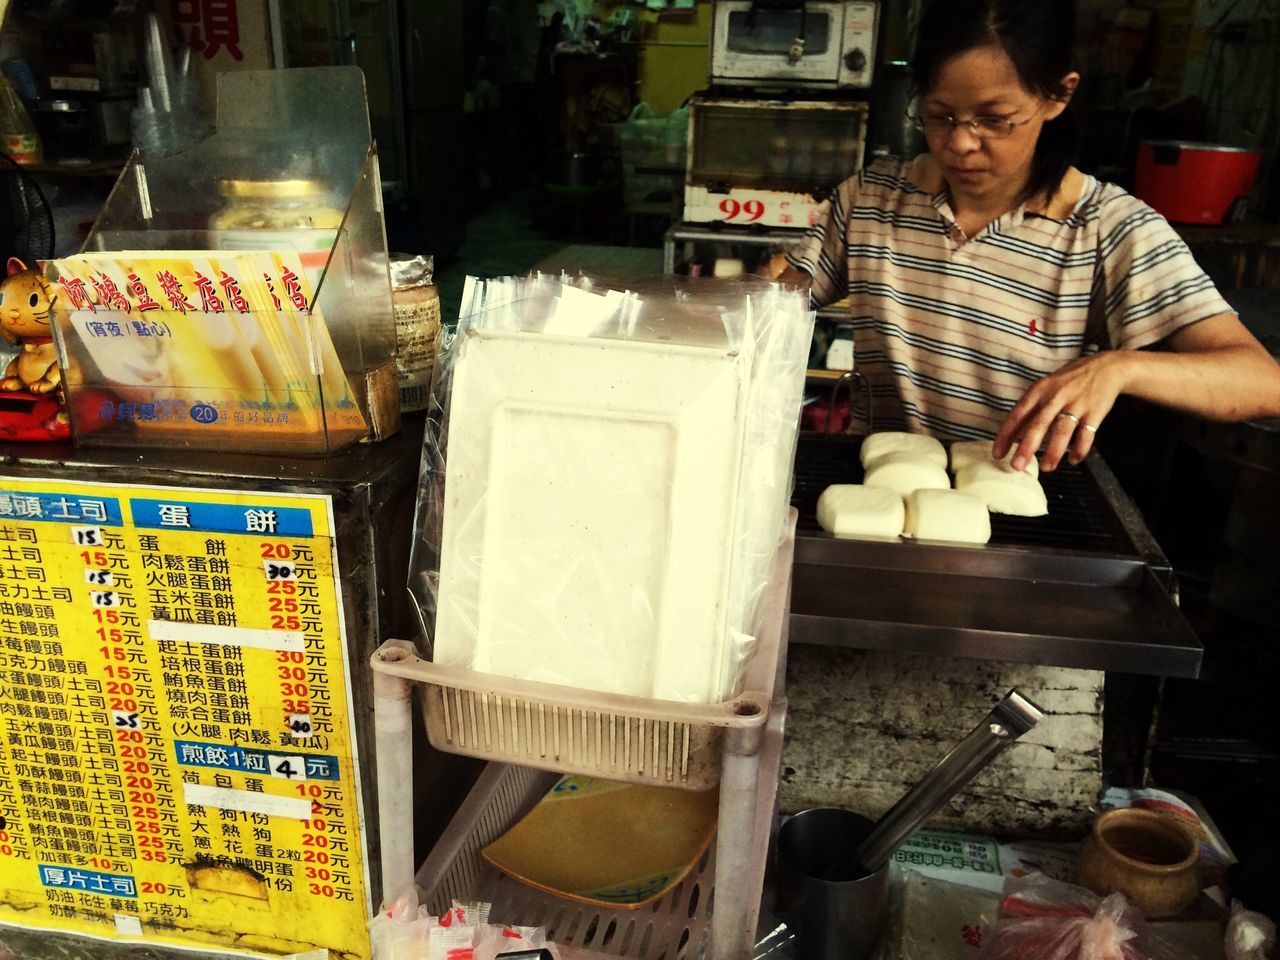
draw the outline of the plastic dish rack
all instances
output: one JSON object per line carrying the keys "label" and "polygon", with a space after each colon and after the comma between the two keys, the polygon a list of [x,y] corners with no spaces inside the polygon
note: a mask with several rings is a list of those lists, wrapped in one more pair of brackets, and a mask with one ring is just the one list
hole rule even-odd
{"label": "plastic dish rack", "polygon": [[[744,670],[744,693],[721,704],[693,705],[598,693],[441,667],[419,657],[411,643],[388,640],[373,655],[383,899],[388,900],[415,883],[433,912],[447,908],[451,899],[491,901],[495,922],[542,926],[567,956],[616,956],[647,960],[706,957],[712,960],[747,960],[754,940],[781,761],[786,704],[782,696],[795,516],[793,510],[786,538],[779,548],[758,620],[757,648]],[[718,831],[712,848],[684,881],[656,902],[634,910],[589,906],[532,889],[487,867],[478,852],[516,823],[552,785],[558,772],[699,791],[720,784]],[[440,750],[488,759],[490,763],[436,847],[419,869],[411,857],[413,756],[411,750],[412,692],[420,692],[429,739]]]}
{"label": "plastic dish rack", "polygon": [[[608,956],[649,960],[702,957],[747,960],[753,945],[775,801],[786,707],[779,703],[766,726],[756,782],[744,786],[731,800],[753,816],[749,836],[732,836],[722,822],[715,842],[684,880],[659,900],[635,909],[608,908],[584,904],[536,890],[498,872],[481,859],[480,850],[512,827],[554,784],[559,774],[507,764],[490,763],[445,833],[418,872],[415,879],[425,902],[435,914],[447,910],[452,900],[479,900],[493,904],[492,917],[508,924],[542,926],[566,959]],[[721,876],[738,877],[741,890],[725,896]],[[732,930],[722,937],[717,929],[722,923]]]}

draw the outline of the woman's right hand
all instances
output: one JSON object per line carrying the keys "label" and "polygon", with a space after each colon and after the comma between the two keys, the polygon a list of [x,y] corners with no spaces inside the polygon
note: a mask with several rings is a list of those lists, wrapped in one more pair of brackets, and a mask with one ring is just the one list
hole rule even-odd
{"label": "woman's right hand", "polygon": [[783,252],[778,252],[761,264],[757,271],[757,275],[806,289],[812,284],[812,276],[804,271],[791,266]]}

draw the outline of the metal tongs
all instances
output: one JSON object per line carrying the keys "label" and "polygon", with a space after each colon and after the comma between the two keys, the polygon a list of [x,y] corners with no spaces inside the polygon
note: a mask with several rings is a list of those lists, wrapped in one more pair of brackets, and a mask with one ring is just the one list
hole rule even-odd
{"label": "metal tongs", "polygon": [[983,768],[1021,736],[1034,727],[1043,716],[1043,711],[1014,689],[956,746],[906,794],[880,818],[849,859],[839,863],[825,873],[823,879],[840,881],[854,879],[874,873],[884,866],[907,838],[939,810]]}
{"label": "metal tongs", "polygon": [[[829,398],[824,430],[824,436],[830,436],[835,410],[842,388],[847,388],[850,406],[848,420],[843,430],[845,434],[853,433],[854,423],[865,418],[862,411],[865,410],[866,434],[873,432],[872,420],[870,384],[860,372],[850,370],[843,372],[839,378],[833,382]],[[858,403],[861,398],[864,403],[863,407]]]}

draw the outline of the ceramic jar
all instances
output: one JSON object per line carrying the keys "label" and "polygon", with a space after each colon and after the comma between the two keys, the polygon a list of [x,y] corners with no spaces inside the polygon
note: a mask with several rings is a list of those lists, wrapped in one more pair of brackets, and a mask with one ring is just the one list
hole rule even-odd
{"label": "ceramic jar", "polygon": [[1148,918],[1169,918],[1181,914],[1197,896],[1201,888],[1198,865],[1199,851],[1197,842],[1190,831],[1170,815],[1139,808],[1122,808],[1106,812],[1095,820],[1090,834],[1083,844],[1078,861],[1078,882],[1102,896],[1119,891]]}

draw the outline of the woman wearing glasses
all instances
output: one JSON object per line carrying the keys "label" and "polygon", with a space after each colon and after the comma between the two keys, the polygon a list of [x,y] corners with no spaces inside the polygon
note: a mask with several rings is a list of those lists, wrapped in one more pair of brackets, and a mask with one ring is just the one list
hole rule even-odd
{"label": "woman wearing glasses", "polygon": [[1021,469],[1043,446],[1042,469],[1083,459],[1118,395],[1126,394],[1212,419],[1239,420],[1280,413],[1280,367],[1240,322],[1169,225],[1143,202],[1072,167],[1076,128],[1069,104],[1080,78],[1071,68],[1075,10],[1070,0],[935,0],[922,15],[913,70],[918,96],[912,115],[930,151],[913,161],[885,158],[836,189],[826,215],[791,256],[781,279],[808,284],[819,306],[850,296],[857,368],[869,380],[875,429],[908,429],[950,439],[996,437],[995,454],[1015,448],[1014,465]]}

